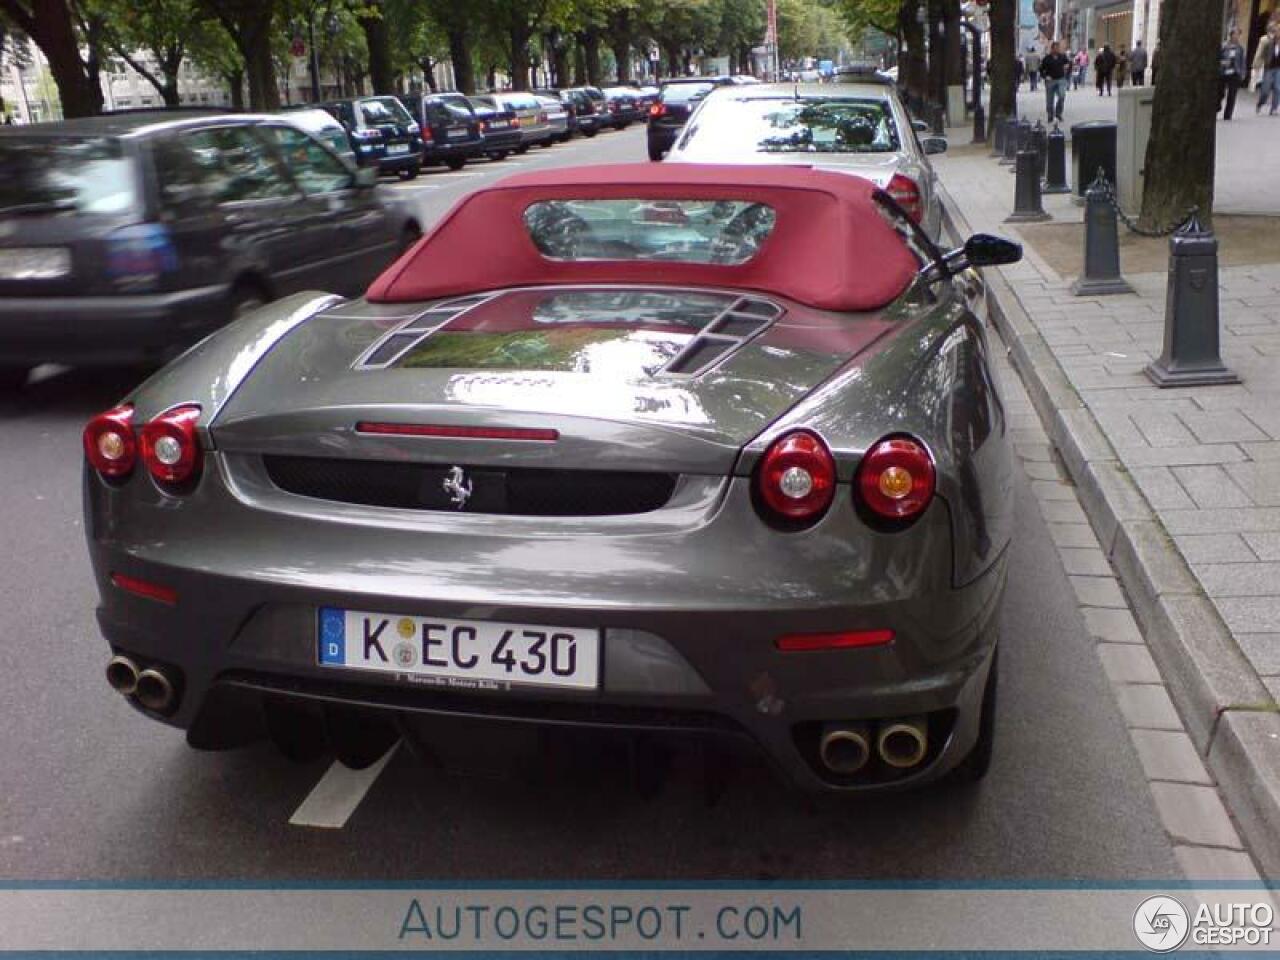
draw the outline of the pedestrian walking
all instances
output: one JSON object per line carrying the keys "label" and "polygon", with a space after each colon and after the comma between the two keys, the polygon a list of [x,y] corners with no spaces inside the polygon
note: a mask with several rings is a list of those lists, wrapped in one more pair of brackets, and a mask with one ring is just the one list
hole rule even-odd
{"label": "pedestrian walking", "polygon": [[1135,42],[1133,49],[1128,55],[1128,66],[1133,86],[1143,86],[1145,81],[1145,74],[1148,64],[1148,55],[1140,40]]}
{"label": "pedestrian walking", "polygon": [[1280,100],[1280,26],[1273,22],[1268,29],[1267,35],[1259,45],[1254,62],[1254,69],[1262,68],[1262,78],[1258,86],[1258,98],[1255,112],[1259,113],[1270,98],[1270,115],[1276,115]]}
{"label": "pedestrian walking", "polygon": [[1014,68],[1015,82],[1016,89],[1020,89],[1021,84],[1023,80],[1025,72],[1025,63],[1023,58],[1019,55],[1015,60]]}
{"label": "pedestrian walking", "polygon": [[1088,54],[1086,49],[1082,47],[1075,55],[1073,62],[1074,69],[1072,73],[1074,89],[1078,90],[1081,85],[1086,81],[1089,59]]}
{"label": "pedestrian walking", "polygon": [[1067,89],[1072,62],[1061,51],[1060,44],[1055,40],[1051,45],[1050,52],[1042,58],[1039,73],[1045,79],[1046,106],[1048,119],[1062,121]]}
{"label": "pedestrian walking", "polygon": [[1094,60],[1095,79],[1098,95],[1104,96],[1104,88],[1108,97],[1112,94],[1112,77],[1118,60],[1109,45],[1104,45],[1097,55]]}
{"label": "pedestrian walking", "polygon": [[1115,85],[1117,89],[1124,87],[1130,77],[1129,54],[1122,49],[1119,55],[1115,71]]}
{"label": "pedestrian walking", "polygon": [[1227,43],[1221,47],[1219,57],[1219,109],[1223,111],[1223,119],[1228,122],[1232,117],[1240,85],[1245,76],[1245,50],[1239,42],[1240,31],[1236,28],[1232,28]]}
{"label": "pedestrian walking", "polygon": [[1030,90],[1033,92],[1037,90],[1039,70],[1042,58],[1037,50],[1033,47],[1029,47],[1026,55],[1024,59],[1026,72],[1029,80]]}

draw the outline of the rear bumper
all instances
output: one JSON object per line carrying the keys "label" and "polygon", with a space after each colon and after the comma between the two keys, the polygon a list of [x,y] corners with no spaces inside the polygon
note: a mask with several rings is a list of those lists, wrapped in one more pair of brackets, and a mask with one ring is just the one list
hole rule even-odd
{"label": "rear bumper", "polygon": [[650,122],[647,127],[648,145],[666,151],[672,147],[683,129],[683,124],[679,126],[668,126]]}
{"label": "rear bumper", "polygon": [[[100,592],[99,625],[113,651],[180,671],[183,698],[167,722],[190,730],[193,743],[213,746],[248,699],[304,699],[385,709],[543,723],[689,729],[745,735],[797,786],[816,793],[887,789],[936,780],[964,758],[975,741],[982,691],[990,661],[1004,576],[1003,559],[960,590],[951,586],[949,514],[941,501],[897,540],[860,536],[850,504],[798,539],[773,538],[749,512],[749,493],[735,480],[708,522],[688,530],[618,538],[568,530],[557,537],[429,532],[396,524],[350,525],[314,514],[251,509],[226,487],[212,464],[187,503],[153,494],[148,477],[136,475],[120,487],[86,475],[86,530]],[[590,692],[518,688],[502,691],[440,689],[388,675],[318,665],[318,613],[321,606],[400,614],[600,629],[603,638],[602,685]],[[891,780],[843,779],[824,773],[815,761],[817,732],[825,721],[873,721],[928,714],[936,745],[925,764]],[[892,628],[893,644],[846,651],[781,653],[775,643],[785,633]],[[173,607],[135,596],[111,585],[116,572],[172,587],[179,598]]]}
{"label": "rear bumper", "polygon": [[424,144],[422,155],[423,160],[428,162],[459,158],[464,159],[469,159],[483,155],[485,151],[485,144],[483,139],[468,140],[451,142],[447,141],[434,141]]}
{"label": "rear bumper", "polygon": [[493,133],[486,133],[483,139],[481,152],[487,154],[500,151],[512,151],[521,145],[522,135],[518,129],[512,129],[505,131],[500,131]]}
{"label": "rear bumper", "polygon": [[380,173],[392,173],[407,169],[413,169],[421,166],[422,154],[420,149],[411,149],[409,153],[397,155],[385,155],[378,158],[376,162]]}
{"label": "rear bumper", "polygon": [[229,286],[221,284],[193,289],[145,295],[76,297],[0,298],[0,363],[33,365],[46,362],[111,364],[158,357],[174,347],[186,345],[229,319]]}

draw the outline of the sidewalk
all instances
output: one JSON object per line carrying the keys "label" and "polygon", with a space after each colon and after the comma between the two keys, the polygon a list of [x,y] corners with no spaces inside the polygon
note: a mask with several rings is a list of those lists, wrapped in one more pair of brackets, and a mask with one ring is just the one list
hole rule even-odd
{"label": "sidewalk", "polygon": [[[1169,693],[1266,874],[1280,878],[1280,535],[1280,243],[1237,240],[1240,221],[1280,238],[1280,221],[1225,217],[1221,263],[1220,282],[1222,352],[1225,362],[1243,378],[1243,385],[1159,390],[1144,377],[1142,368],[1162,351],[1167,256],[1140,255],[1132,240],[1122,247],[1122,267],[1136,294],[1076,299],[1068,289],[1076,268],[1063,262],[1061,238],[1073,231],[1082,245],[1082,211],[1069,195],[1044,198],[1055,224],[1017,227],[1002,222],[1013,206],[1014,177],[958,128],[950,131],[954,150],[935,159],[955,236],[988,231],[1023,240],[1024,262],[987,273],[992,318],[1068,472],[1079,487],[1086,513],[1131,603]],[[1255,137],[1265,128],[1280,142],[1280,119],[1254,117],[1251,100],[1235,128]],[[1084,100],[1099,110],[1094,90],[1082,90],[1067,100],[1067,123],[1076,122]],[[1243,188],[1219,175],[1219,196]]]}
{"label": "sidewalk", "polygon": [[[1269,172],[1280,170],[1280,116],[1257,115],[1254,110],[1256,92],[1241,90],[1231,122],[1217,121],[1215,211],[1225,213],[1258,214],[1280,214],[1280,192]],[[1099,97],[1092,85],[1068,93],[1065,106],[1063,129],[1069,139],[1071,126],[1083,122],[1101,120],[1116,121],[1118,97]],[[1045,120],[1046,108],[1043,87],[1032,94],[1024,84],[1019,94],[1018,107],[1021,115],[1033,122]],[[951,130],[953,144],[967,143],[971,137],[971,128]]]}

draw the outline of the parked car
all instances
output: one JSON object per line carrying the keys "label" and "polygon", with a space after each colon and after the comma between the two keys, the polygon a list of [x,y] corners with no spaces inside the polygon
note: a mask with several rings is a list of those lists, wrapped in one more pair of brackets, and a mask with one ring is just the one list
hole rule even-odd
{"label": "parked car", "polygon": [[577,89],[586,95],[592,103],[593,113],[597,118],[596,125],[597,131],[608,129],[612,126],[613,120],[606,97],[602,89],[596,86],[586,85]]}
{"label": "parked car", "polygon": [[499,161],[504,159],[512,152],[520,147],[522,139],[517,116],[514,111],[494,105],[493,101],[470,97],[468,100],[479,123],[483,137],[483,152],[490,160]]}
{"label": "parked car", "polygon": [[721,87],[704,97],[666,157],[669,162],[794,164],[800,162],[868,178],[894,196],[901,206],[936,240],[941,228],[941,204],[929,155],[946,151],[948,141],[939,137],[919,138],[894,88],[880,83],[839,82],[832,84],[765,84]]}
{"label": "parked car", "polygon": [[85,526],[111,685],[145,716],[184,729],[193,747],[227,747],[269,735],[295,758],[331,749],[344,764],[368,766],[407,729],[427,731],[443,717],[745,738],[797,787],[842,795],[984,776],[993,750],[998,621],[1013,531],[1013,457],[983,324],[971,309],[969,267],[1016,261],[1018,245],[982,236],[943,256],[885,193],[864,179],[804,168],[644,164],[540,171],[479,188],[359,300],[301,293],[223,330],[86,426]]}
{"label": "parked car", "polygon": [[344,126],[352,142],[360,166],[374,166],[382,173],[393,173],[404,179],[412,179],[419,175],[422,162],[422,141],[418,124],[396,98],[389,96],[376,96],[326,102],[320,105]]}
{"label": "parked car", "polygon": [[567,106],[557,97],[538,95],[534,94],[542,109],[542,117],[551,129],[550,139],[543,146],[549,146],[557,142],[566,142],[571,136],[569,114]]}
{"label": "parked car", "polygon": [[12,388],[24,382],[29,369],[42,363],[111,364],[158,361],[171,356],[223,324],[268,301],[305,289],[324,289],[354,296],[421,232],[415,217],[380,199],[372,170],[353,170],[320,141],[279,116],[195,114],[186,112],[107,115],[56,123],[0,127],[0,386]]}
{"label": "parked car", "polygon": [[414,118],[419,127],[422,143],[422,160],[425,165],[444,164],[453,170],[461,169],[467,160],[482,156],[486,150],[480,121],[466,97],[458,92],[401,97],[401,102]]}
{"label": "parked car", "polygon": [[516,149],[516,153],[524,153],[533,145],[550,146],[559,134],[547,120],[545,107],[534,94],[523,92],[501,92],[488,94],[474,98],[495,108],[509,110],[515,113],[521,136],[521,143]]}
{"label": "parked car", "polygon": [[684,78],[665,82],[660,89],[658,100],[648,108],[647,127],[647,149],[650,161],[659,161],[674,143],[694,107],[717,86],[726,85],[732,82],[728,77],[709,77],[705,78]]}
{"label": "parked car", "polygon": [[635,91],[628,87],[610,87],[603,90],[608,111],[615,129],[624,129],[634,122],[642,120],[645,114],[639,105],[638,99]]}
{"label": "parked car", "polygon": [[596,114],[595,103],[585,91],[579,88],[567,89],[543,88],[532,91],[539,96],[556,100],[564,110],[567,116],[567,132],[562,139],[566,141],[576,132],[589,137],[597,134],[601,118]]}
{"label": "parked car", "polygon": [[345,128],[326,110],[318,108],[299,107],[282,110],[280,116],[324,142],[340,156],[353,166],[359,164]]}

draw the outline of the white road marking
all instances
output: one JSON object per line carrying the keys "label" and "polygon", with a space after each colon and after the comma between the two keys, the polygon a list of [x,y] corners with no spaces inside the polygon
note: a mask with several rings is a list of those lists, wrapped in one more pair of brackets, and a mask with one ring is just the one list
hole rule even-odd
{"label": "white road marking", "polygon": [[362,770],[352,770],[335,760],[289,820],[290,825],[329,829],[341,829],[355,811],[398,749],[400,741],[396,741],[376,763]]}

